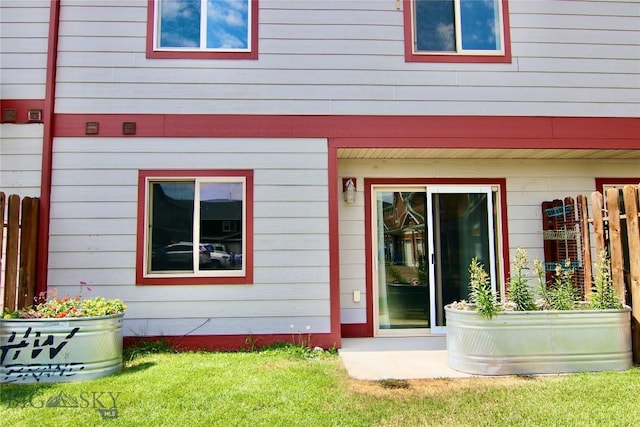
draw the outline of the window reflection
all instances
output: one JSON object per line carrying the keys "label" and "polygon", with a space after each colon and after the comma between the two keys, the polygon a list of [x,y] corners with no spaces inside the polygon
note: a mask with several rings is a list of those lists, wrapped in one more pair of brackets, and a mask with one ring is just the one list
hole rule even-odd
{"label": "window reflection", "polygon": [[[182,182],[151,182],[150,231],[151,259],[150,272],[161,272],[207,270],[243,270],[243,214],[244,183],[240,182],[211,182],[186,181]],[[194,226],[198,242],[194,245]],[[194,268],[194,260],[198,260],[198,269]],[[200,206],[196,216],[194,206]]]}
{"label": "window reflection", "polygon": [[[498,51],[502,50],[501,35],[500,6],[499,0],[414,0],[414,34],[415,51],[420,52],[449,52],[480,51]],[[460,20],[455,20],[458,13]],[[459,22],[460,28],[456,27]]]}
{"label": "window reflection", "polygon": [[[200,0],[163,0],[159,2],[160,6],[159,26],[160,32],[159,48],[185,48],[235,50],[245,50],[249,48],[249,23],[250,5],[249,0],[209,0],[203,4]],[[206,20],[201,20],[201,16],[206,16]],[[204,41],[202,35],[206,36]]]}

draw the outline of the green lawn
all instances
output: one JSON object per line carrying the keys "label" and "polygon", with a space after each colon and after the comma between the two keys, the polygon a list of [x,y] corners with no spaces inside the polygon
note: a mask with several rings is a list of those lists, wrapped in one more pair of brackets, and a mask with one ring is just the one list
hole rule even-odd
{"label": "green lawn", "polygon": [[[640,367],[621,373],[605,373],[562,376],[366,382],[348,378],[337,355],[328,353],[313,356],[296,347],[255,352],[219,353],[170,353],[140,354],[127,364],[122,373],[90,382],[48,385],[2,385],[0,401],[0,425],[5,426],[78,426],[98,425],[119,426],[417,426],[432,425],[629,426],[640,425]],[[60,398],[68,407],[45,407],[54,398]]]}

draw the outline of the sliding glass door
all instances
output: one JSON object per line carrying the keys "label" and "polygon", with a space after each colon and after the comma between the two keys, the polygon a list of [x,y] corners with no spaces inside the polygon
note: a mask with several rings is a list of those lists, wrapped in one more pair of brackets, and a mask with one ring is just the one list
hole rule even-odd
{"label": "sliding glass door", "polygon": [[389,187],[374,187],[373,233],[374,237],[374,281],[376,330],[378,335],[405,333],[412,334],[421,334],[444,332],[445,325],[444,306],[454,301],[468,298],[468,267],[472,257],[476,257],[487,267],[495,290],[496,265],[495,222],[495,195],[490,187],[467,186]]}
{"label": "sliding glass door", "polygon": [[431,298],[431,332],[443,332],[446,325],[444,306],[454,301],[468,300],[469,266],[471,260],[475,257],[484,265],[490,276],[492,288],[496,290],[496,257],[494,223],[493,195],[490,187],[440,186],[427,188],[427,208],[429,225],[428,232],[428,251],[431,257],[430,282]]}

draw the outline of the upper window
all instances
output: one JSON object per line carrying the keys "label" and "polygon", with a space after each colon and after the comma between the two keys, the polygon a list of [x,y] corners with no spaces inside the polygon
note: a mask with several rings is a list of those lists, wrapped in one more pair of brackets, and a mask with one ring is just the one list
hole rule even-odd
{"label": "upper window", "polygon": [[418,62],[511,62],[508,23],[508,8],[506,0],[410,0],[409,4],[405,4],[405,56],[407,61]]}
{"label": "upper window", "polygon": [[257,24],[258,0],[156,0],[149,2],[147,56],[151,58],[238,59],[257,59]]}
{"label": "upper window", "polygon": [[251,202],[252,173],[248,171],[211,171],[195,174],[184,171],[140,171],[140,194],[138,252],[138,284],[225,284],[250,283],[251,279]]}

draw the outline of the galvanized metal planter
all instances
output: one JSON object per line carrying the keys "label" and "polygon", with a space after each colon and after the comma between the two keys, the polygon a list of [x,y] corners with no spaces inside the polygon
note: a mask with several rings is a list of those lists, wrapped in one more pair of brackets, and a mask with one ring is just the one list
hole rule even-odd
{"label": "galvanized metal planter", "polygon": [[0,319],[0,383],[15,383],[19,384],[87,381],[120,372],[122,368],[122,322],[123,314],[111,316],[51,319]]}
{"label": "galvanized metal planter", "polygon": [[448,364],[451,368],[467,373],[481,375],[538,374],[551,374],[592,371],[622,371],[632,368],[632,356],[630,318],[630,308],[614,310],[537,311],[515,312],[502,312],[491,319],[483,319],[474,311],[457,310],[446,306]]}

